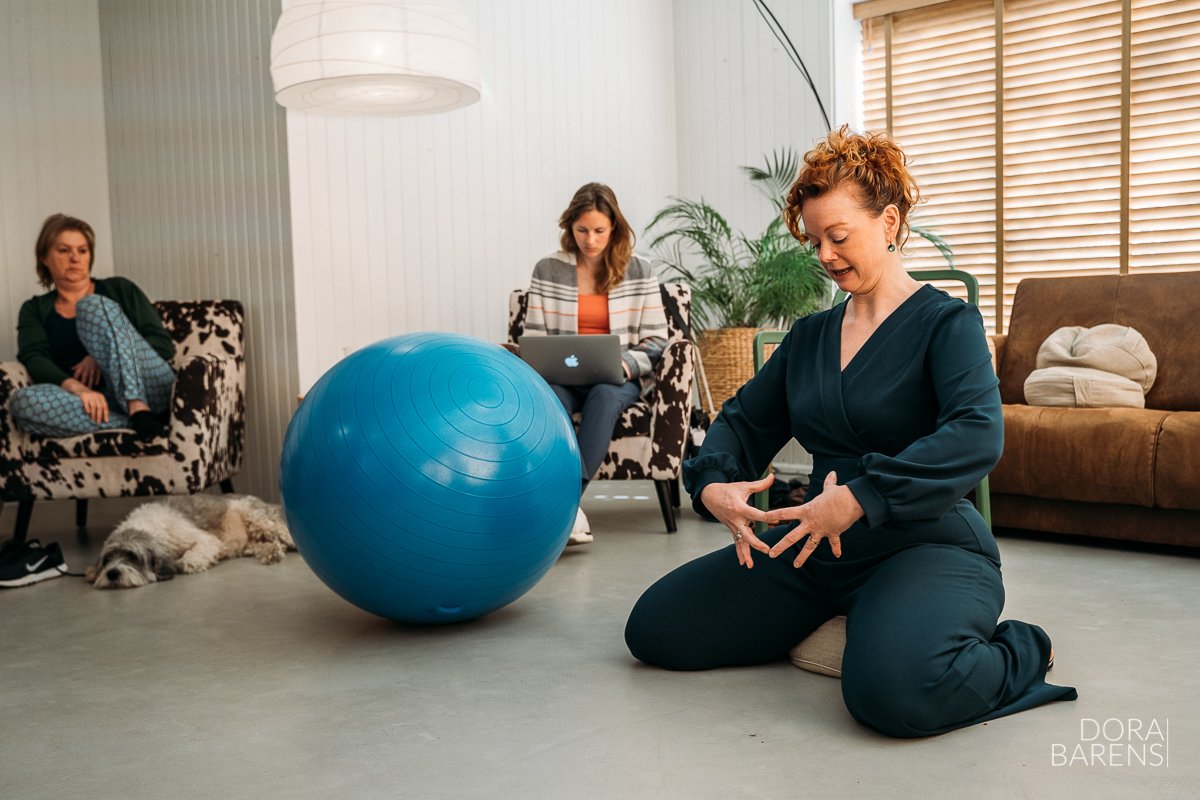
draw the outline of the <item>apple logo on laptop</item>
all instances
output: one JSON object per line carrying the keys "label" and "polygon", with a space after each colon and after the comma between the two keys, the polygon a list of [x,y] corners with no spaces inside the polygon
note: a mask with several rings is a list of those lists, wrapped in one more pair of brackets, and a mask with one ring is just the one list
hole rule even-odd
{"label": "apple logo on laptop", "polygon": [[564,360],[565,365],[570,368],[575,368],[579,366],[579,360],[575,354],[572,354],[567,356]]}

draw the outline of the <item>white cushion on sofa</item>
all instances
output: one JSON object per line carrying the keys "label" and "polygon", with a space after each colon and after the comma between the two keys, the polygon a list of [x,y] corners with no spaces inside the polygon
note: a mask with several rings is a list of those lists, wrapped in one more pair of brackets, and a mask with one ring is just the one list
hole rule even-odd
{"label": "white cushion on sofa", "polygon": [[1095,327],[1071,326],[1059,328],[1042,343],[1037,356],[1037,368],[1027,378],[1024,385],[1025,400],[1029,405],[1083,407],[1145,407],[1144,393],[1153,385],[1157,372],[1157,361],[1144,337],[1132,327],[1104,323]]}
{"label": "white cushion on sofa", "polygon": [[1027,404],[1034,406],[1080,407],[1089,408],[1122,407],[1144,408],[1145,400],[1141,386],[1130,379],[1097,370],[1073,367],[1052,367],[1033,371],[1024,384],[1024,392]]}

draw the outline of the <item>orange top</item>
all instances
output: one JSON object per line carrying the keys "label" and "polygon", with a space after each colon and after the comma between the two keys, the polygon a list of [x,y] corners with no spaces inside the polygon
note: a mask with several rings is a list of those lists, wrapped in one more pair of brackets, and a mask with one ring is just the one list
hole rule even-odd
{"label": "orange top", "polygon": [[585,335],[608,334],[610,333],[607,295],[591,294],[580,294],[578,298],[578,333]]}

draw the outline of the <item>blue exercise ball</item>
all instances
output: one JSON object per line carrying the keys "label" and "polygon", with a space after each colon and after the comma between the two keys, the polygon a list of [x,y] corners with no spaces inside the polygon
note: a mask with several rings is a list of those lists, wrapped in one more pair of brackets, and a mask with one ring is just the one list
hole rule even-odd
{"label": "blue exercise ball", "polygon": [[332,367],[307,394],[289,425],[281,457],[281,487],[286,517],[299,552],[321,580],[341,597],[362,609],[392,620],[428,624],[462,621],[489,613],[521,597],[550,569],[564,548],[577,512],[580,485],[579,452],[571,422],[550,387],[523,361],[496,345],[460,335],[426,332],[389,338],[356,351]]}

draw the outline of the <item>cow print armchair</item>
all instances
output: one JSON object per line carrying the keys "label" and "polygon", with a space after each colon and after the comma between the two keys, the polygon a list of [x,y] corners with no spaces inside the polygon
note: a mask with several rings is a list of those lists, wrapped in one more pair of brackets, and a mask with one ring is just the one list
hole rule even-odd
{"label": "cow print armchair", "polygon": [[219,484],[223,491],[232,491],[232,478],[241,468],[245,435],[244,309],[238,301],[207,301],[162,301],[155,304],[177,347],[172,364],[177,374],[167,435],[145,442],[137,441],[130,429],[114,429],[68,438],[54,438],[29,434],[16,429],[6,407],[13,391],[32,382],[23,365],[16,361],[0,363],[0,503],[19,502],[14,539],[24,539],[35,500],[76,499],[76,522],[81,531],[86,525],[87,499],[105,497],[192,494]]}
{"label": "cow print armchair", "polygon": [[[675,511],[679,506],[679,479],[689,428],[694,373],[693,346],[690,340],[690,288],[684,284],[666,283],[661,288],[668,327],[668,344],[656,369],[656,384],[653,393],[635,403],[623,413],[616,423],[610,448],[596,475],[595,480],[654,480],[663,519],[668,533],[676,532]],[[510,295],[508,342],[515,345],[523,333],[527,302],[527,291],[515,290]]]}

